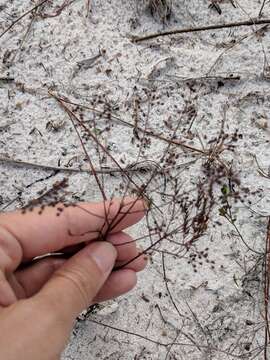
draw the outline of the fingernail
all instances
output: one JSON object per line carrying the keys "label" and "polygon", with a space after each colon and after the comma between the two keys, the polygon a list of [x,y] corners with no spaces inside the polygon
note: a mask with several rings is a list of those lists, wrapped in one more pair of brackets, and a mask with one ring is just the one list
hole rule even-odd
{"label": "fingernail", "polygon": [[92,244],[90,250],[90,255],[102,272],[102,273],[106,273],[112,270],[113,266],[114,266],[117,254],[117,252],[113,245],[108,242],[103,241],[101,242],[97,242]]}

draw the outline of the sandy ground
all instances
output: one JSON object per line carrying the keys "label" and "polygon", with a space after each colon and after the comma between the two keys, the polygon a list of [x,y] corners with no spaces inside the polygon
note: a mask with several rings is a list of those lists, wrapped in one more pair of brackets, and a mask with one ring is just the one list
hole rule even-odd
{"label": "sandy ground", "polygon": [[[179,246],[169,241],[159,244],[158,251],[150,251],[151,261],[146,271],[139,276],[138,286],[132,293],[100,306],[76,324],[71,340],[63,356],[63,360],[122,359],[128,360],[135,359],[219,360],[236,358],[263,359],[264,335],[264,307],[263,254],[265,246],[267,219],[270,213],[269,146],[270,72],[269,61],[270,33],[264,26],[251,26],[164,37],[136,44],[130,42],[130,36],[171,29],[245,20],[258,16],[262,0],[217,1],[221,14],[209,6],[211,1],[174,0],[171,19],[165,25],[153,18],[143,1],[121,0],[91,0],[91,10],[87,17],[87,1],[75,1],[57,14],[64,1],[56,0],[49,3],[21,21],[0,39],[0,113],[0,210],[11,210],[23,206],[42,191],[46,191],[58,180],[69,177],[69,199],[75,201],[101,198],[93,177],[83,172],[60,172],[27,164],[15,165],[14,160],[54,167],[88,168],[77,136],[67,115],[48,94],[48,90],[74,102],[107,112],[132,124],[137,121],[140,127],[146,126],[163,135],[171,137],[171,131],[166,123],[178,128],[175,138],[201,150],[208,149],[219,133],[224,120],[224,132],[231,137],[237,129],[239,134],[234,152],[226,151],[220,155],[220,161],[231,165],[241,184],[240,189],[241,200],[231,203],[235,226],[218,213],[224,204],[215,200],[208,227],[186,255],[176,256]],[[96,123],[94,131],[123,167],[137,162],[139,152],[133,130],[115,120],[95,116],[93,111],[80,109],[81,118]],[[182,191],[196,198],[200,181],[205,175],[201,169],[207,158],[173,145],[170,150],[177,155],[172,171],[178,178]],[[0,32],[38,2],[13,0],[0,2]],[[139,161],[151,160],[160,164],[168,143],[149,136]],[[159,193],[171,191],[170,185],[164,190],[164,178],[156,176],[151,195],[156,205],[162,205],[167,200]],[[121,194],[121,178],[117,175],[104,177],[104,187],[109,194]],[[98,168],[100,164],[94,143],[87,141],[87,150]],[[140,236],[146,232],[146,222],[131,229],[133,236]],[[226,183],[224,176],[219,184],[215,184],[216,199],[220,199],[221,189]],[[158,219],[169,220],[172,210],[165,207]],[[267,1],[262,18],[270,17],[270,5]],[[139,184],[146,180],[148,174],[134,175]],[[110,158],[106,157],[102,166],[116,167]],[[265,174],[260,174],[254,156]],[[149,246],[149,238],[140,243]],[[178,233],[174,240],[180,242]]]}

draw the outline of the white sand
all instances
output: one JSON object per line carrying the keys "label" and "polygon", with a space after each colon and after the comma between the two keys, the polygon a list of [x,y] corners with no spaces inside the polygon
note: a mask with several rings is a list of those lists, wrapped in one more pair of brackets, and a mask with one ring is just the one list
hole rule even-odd
{"label": "white sand", "polygon": [[[187,100],[197,110],[197,116],[192,128],[193,140],[184,139],[191,145],[201,148],[198,133],[201,139],[207,134],[208,140],[218,135],[226,107],[225,131],[232,134],[237,127],[244,137],[238,141],[235,155],[224,154],[223,160],[234,160],[234,169],[238,172],[242,185],[259,192],[249,197],[254,214],[242,204],[236,204],[237,224],[245,241],[259,252],[263,252],[266,233],[267,217],[270,212],[270,180],[259,175],[254,159],[255,154],[262,168],[267,172],[269,164],[269,147],[270,71],[263,73],[269,59],[270,33],[266,29],[261,36],[253,32],[261,27],[243,27],[161,38],[136,45],[129,40],[129,35],[159,31],[165,28],[153,19],[141,5],[137,10],[136,0],[92,0],[92,14],[86,18],[86,1],[76,1],[55,18],[35,19],[20,48],[20,44],[30,24],[29,16],[22,21],[0,40],[1,75],[14,78],[13,83],[0,82],[0,156],[41,164],[65,166],[71,158],[74,169],[82,164],[84,156],[68,117],[48,95],[48,88],[77,102],[88,104],[97,94],[114,106],[113,113],[132,123],[135,84],[139,95],[143,94],[143,89],[155,90],[160,102],[153,101],[148,126],[166,133],[163,123],[170,115],[175,126]],[[197,242],[198,251],[209,247],[209,255],[215,262],[215,269],[204,263],[196,274],[185,258],[180,260],[166,255],[167,278],[174,299],[183,317],[178,315],[165,288],[160,253],[154,252],[148,269],[139,277],[138,286],[132,293],[103,306],[87,320],[78,324],[63,357],[64,360],[121,359],[152,359],[219,360],[236,358],[251,351],[249,358],[253,359],[264,343],[262,263],[257,255],[249,251],[237,235],[233,227],[220,217],[217,206],[212,216],[223,224],[219,227],[209,226],[206,235]],[[236,9],[229,0],[218,1],[222,14],[208,7],[210,1],[174,0],[173,18],[166,28],[187,27],[243,20],[258,16],[262,0],[234,0]],[[21,205],[16,199],[19,191],[22,204],[67,175],[61,173],[27,188],[32,182],[52,174],[52,172],[0,163],[1,209],[14,199],[13,203],[6,208],[10,210]],[[135,162],[138,148],[131,144],[132,130],[116,123],[106,141],[116,159],[124,158],[125,164]],[[93,180],[86,174],[68,174],[71,192],[86,200],[101,198]],[[0,17],[2,31],[13,20],[31,7],[34,1],[2,1]],[[201,172],[201,160],[178,175],[184,189],[190,190]],[[180,78],[196,78],[208,74],[212,76],[240,76],[242,80],[224,81],[224,86],[219,86],[217,81],[200,81],[190,89]],[[145,154],[145,158],[158,161],[167,145],[154,139]],[[91,319],[120,329],[126,330],[165,344],[177,342],[172,348],[158,345],[141,338],[91,323]],[[191,120],[185,114],[177,138],[184,136]],[[106,190],[111,193],[119,183],[118,177],[106,180]],[[90,65],[84,62],[79,70],[77,63],[93,57],[105,50],[104,54]],[[189,162],[193,158],[177,149],[180,155],[177,164]],[[46,6],[45,12],[52,12],[63,2],[56,0],[53,6]],[[144,229],[142,225],[133,228],[134,235],[143,233]],[[270,3],[265,5],[264,16],[270,17]],[[50,131],[49,121],[61,128],[57,131]],[[176,246],[166,244],[166,250],[174,251]],[[93,148],[89,145],[88,149],[94,160]],[[85,119],[92,117],[91,112],[85,112]],[[233,40],[238,44],[228,49]],[[220,59],[213,68],[216,59],[222,54]],[[260,352],[257,359],[264,359]]]}

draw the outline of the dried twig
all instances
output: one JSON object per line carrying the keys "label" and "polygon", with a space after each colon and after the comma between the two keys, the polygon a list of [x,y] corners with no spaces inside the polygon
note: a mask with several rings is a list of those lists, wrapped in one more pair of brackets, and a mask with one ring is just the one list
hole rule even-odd
{"label": "dried twig", "polygon": [[15,159],[10,159],[12,158],[0,156],[0,163],[6,163],[17,166],[31,168],[38,168],[42,170],[46,170],[51,171],[51,170],[55,171],[68,172],[73,172],[77,173],[82,172],[89,172],[89,170],[84,168],[80,169],[60,167],[48,165],[41,164],[37,164],[32,162],[28,162]]}
{"label": "dried twig", "polygon": [[264,8],[266,4],[266,1],[268,0],[263,0],[263,2],[260,9],[258,16],[260,18],[262,15]]}
{"label": "dried twig", "polygon": [[[0,162],[7,163],[16,166],[31,168],[37,168],[46,171],[46,170],[51,171],[63,172],[76,173],[87,173],[90,175],[94,175],[89,169],[85,168],[78,168],[60,167],[35,163],[31,162],[23,161],[6,157],[0,156]],[[157,165],[153,162],[149,161],[145,161],[137,164],[131,164],[126,167],[121,169],[125,172],[141,172],[143,173],[155,169]],[[114,174],[121,173],[121,170],[117,168],[101,167],[103,168],[97,169],[94,171],[99,174],[107,174],[109,175]],[[190,165],[194,163],[194,160],[180,166],[181,167],[185,167]],[[160,169],[156,170],[160,173],[162,173],[167,170],[171,170],[165,168],[165,170]]]}
{"label": "dried twig", "polygon": [[14,78],[8,77],[0,77],[0,82],[6,83],[10,83],[14,81]]}
{"label": "dried twig", "polygon": [[269,313],[268,308],[269,304],[270,292],[269,294],[270,288],[270,217],[269,219],[267,229],[266,243],[265,248],[265,279],[264,292],[265,314],[265,334],[264,355],[264,360],[268,360],[268,348],[270,336],[269,319]]}
{"label": "dried twig", "polygon": [[50,0],[44,0],[29,10],[19,17],[9,26],[0,34],[0,38],[1,38],[9,31],[19,22],[25,17],[30,14],[34,11],[39,8],[43,5],[49,1]]}
{"label": "dried twig", "polygon": [[270,24],[270,19],[250,19],[252,20],[248,20],[240,22],[235,22],[224,24],[217,24],[205,26],[201,26],[192,28],[176,29],[162,32],[154,33],[143,36],[132,36],[131,40],[135,43],[136,43],[164,36],[174,35],[188,33],[198,32],[223,29],[235,27],[248,26],[259,25]]}

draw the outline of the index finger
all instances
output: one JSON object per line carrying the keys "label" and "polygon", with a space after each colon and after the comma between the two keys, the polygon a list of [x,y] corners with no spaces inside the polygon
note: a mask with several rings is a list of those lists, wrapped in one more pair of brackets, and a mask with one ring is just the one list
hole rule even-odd
{"label": "index finger", "polygon": [[[142,199],[128,197],[121,199],[115,199],[104,202],[96,203],[81,203],[73,205],[57,204],[54,207],[50,206],[43,208],[38,207],[24,213],[17,211],[0,215],[0,228],[9,235],[10,241],[17,241],[22,251],[22,259],[27,260],[52,252],[58,251],[66,247],[86,241],[94,240],[108,232],[113,233],[121,231],[142,219],[145,214],[147,207],[145,203]],[[0,248],[1,246],[1,235],[0,237]]]}

